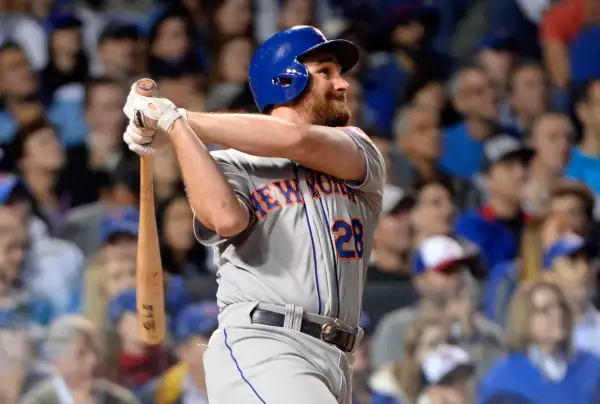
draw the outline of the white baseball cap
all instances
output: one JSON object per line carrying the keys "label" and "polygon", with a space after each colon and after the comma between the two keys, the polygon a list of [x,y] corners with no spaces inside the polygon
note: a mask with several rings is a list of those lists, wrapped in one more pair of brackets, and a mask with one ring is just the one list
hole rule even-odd
{"label": "white baseball cap", "polygon": [[415,202],[415,198],[410,194],[401,188],[397,186],[388,184],[384,186],[383,192],[382,211],[383,214],[390,214],[401,208],[401,204],[406,203],[406,210],[409,210]]}
{"label": "white baseball cap", "polygon": [[445,344],[441,344],[426,355],[421,365],[421,369],[428,383],[433,384],[438,384],[450,375],[460,369],[464,369],[469,375],[474,369],[474,365],[468,353],[463,349],[455,345]]}
{"label": "white baseball cap", "polygon": [[459,263],[467,263],[475,257],[475,251],[469,251],[453,238],[446,236],[434,236],[426,239],[419,245],[413,267],[413,272],[417,274],[423,273],[427,270],[433,270],[442,272]]}

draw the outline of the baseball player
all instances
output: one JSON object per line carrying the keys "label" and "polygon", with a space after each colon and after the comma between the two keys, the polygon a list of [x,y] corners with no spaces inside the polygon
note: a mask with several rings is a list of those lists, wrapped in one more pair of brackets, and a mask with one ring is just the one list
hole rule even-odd
{"label": "baseball player", "polygon": [[[153,152],[162,140],[169,139],[177,155],[195,218],[194,233],[199,242],[214,247],[219,283],[217,296],[220,308],[219,328],[211,337],[205,358],[206,380],[210,404],[255,403],[281,404],[309,403],[314,404],[351,403],[351,375],[352,353],[363,332],[358,326],[364,282],[372,244],[373,232],[381,212],[385,167],[381,154],[361,129],[346,126],[351,115],[345,103],[348,86],[342,75],[358,62],[358,49],[346,40],[329,40],[315,27],[299,26],[278,33],[266,41],[255,53],[249,71],[249,82],[256,103],[262,114],[217,114],[195,113],[178,109],[167,99],[151,99],[137,95],[133,87],[124,110],[131,122],[123,138],[131,150],[141,155]],[[204,143],[217,143],[231,149],[209,153]]]}

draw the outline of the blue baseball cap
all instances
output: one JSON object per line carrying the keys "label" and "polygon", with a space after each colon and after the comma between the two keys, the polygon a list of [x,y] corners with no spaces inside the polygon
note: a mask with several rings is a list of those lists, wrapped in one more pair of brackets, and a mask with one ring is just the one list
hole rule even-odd
{"label": "blue baseball cap", "polygon": [[136,293],[135,289],[130,289],[119,294],[110,301],[108,305],[108,315],[112,323],[115,323],[127,312],[137,313],[137,306]]}
{"label": "blue baseball cap", "polygon": [[446,236],[434,236],[424,240],[419,246],[417,250],[414,252],[413,259],[412,271],[414,275],[420,275],[427,271],[447,272],[451,272],[461,265],[470,265],[476,257],[475,251],[469,251],[457,241],[450,237]]}
{"label": "blue baseball cap", "polygon": [[504,50],[514,50],[517,44],[515,39],[510,33],[501,31],[487,33],[478,44],[478,50],[488,49],[492,49],[497,51]]}
{"label": "blue baseball cap", "polygon": [[103,243],[109,241],[111,237],[117,234],[124,234],[136,237],[138,235],[139,219],[139,211],[133,207],[123,207],[109,212],[101,221],[100,226]]}
{"label": "blue baseball cap", "polygon": [[19,177],[13,174],[8,174],[4,175],[0,175],[0,204],[4,204],[8,201],[12,194],[16,189],[21,189],[26,190],[26,187]]}
{"label": "blue baseball cap", "polygon": [[592,252],[592,245],[585,239],[576,235],[568,235],[560,238],[552,244],[550,246],[546,251],[544,255],[543,262],[545,269],[550,269],[554,260],[559,257],[566,256],[571,256],[583,252]]}
{"label": "blue baseball cap", "polygon": [[216,301],[206,301],[188,306],[181,311],[177,317],[174,336],[179,343],[183,342],[194,335],[202,336],[208,338],[218,326],[218,322],[219,308]]}

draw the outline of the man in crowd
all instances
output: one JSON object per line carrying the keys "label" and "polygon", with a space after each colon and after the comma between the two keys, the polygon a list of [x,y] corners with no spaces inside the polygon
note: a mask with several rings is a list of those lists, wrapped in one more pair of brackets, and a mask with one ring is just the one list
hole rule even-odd
{"label": "man in crowd", "polygon": [[486,72],[480,68],[470,66],[459,69],[450,79],[448,85],[450,97],[454,107],[463,117],[463,121],[444,129],[443,137],[443,152],[438,163],[451,174],[459,177],[471,179],[481,168],[484,154],[483,147],[484,141],[494,134],[496,127],[496,121],[498,113],[496,96],[496,92]]}
{"label": "man in crowd", "polygon": [[413,282],[421,298],[417,305],[399,309],[390,313],[383,318],[376,330],[373,341],[372,360],[373,368],[378,369],[385,365],[402,359],[403,340],[406,327],[417,318],[438,318],[447,323],[455,340],[470,353],[478,364],[478,374],[482,375],[485,371],[502,351],[502,332],[500,328],[474,311],[465,277],[466,269],[470,267],[476,258],[474,254],[468,251],[456,241],[446,236],[435,236],[424,240],[419,246],[414,258],[413,275]]}
{"label": "man in crowd", "polygon": [[412,304],[418,298],[410,281],[410,252],[411,248],[410,211],[415,203],[415,198],[397,186],[387,185],[384,189],[382,215],[374,235],[374,248],[371,258],[371,263],[368,269],[364,297],[363,310],[368,314],[372,324],[376,324],[384,314],[397,308]]}
{"label": "man in crowd", "polygon": [[521,209],[522,193],[527,178],[526,165],[532,155],[532,151],[523,147],[518,141],[508,136],[498,136],[486,142],[484,151],[485,155],[485,161],[483,169],[482,181],[487,192],[487,204],[479,209],[467,212],[461,214],[457,221],[456,234],[471,241],[480,247],[483,257],[490,268],[499,263],[512,259],[516,256],[519,237],[527,218]]}

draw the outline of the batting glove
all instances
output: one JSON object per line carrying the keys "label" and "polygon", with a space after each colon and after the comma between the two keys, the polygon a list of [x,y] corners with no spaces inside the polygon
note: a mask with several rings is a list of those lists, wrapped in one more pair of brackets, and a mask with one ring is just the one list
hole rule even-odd
{"label": "batting glove", "polygon": [[167,135],[169,130],[177,119],[184,117],[186,114],[182,113],[170,100],[163,98],[146,97],[138,94],[136,90],[136,84],[134,83],[128,96],[126,104],[123,110],[129,121],[139,128],[145,129],[157,130]]}

